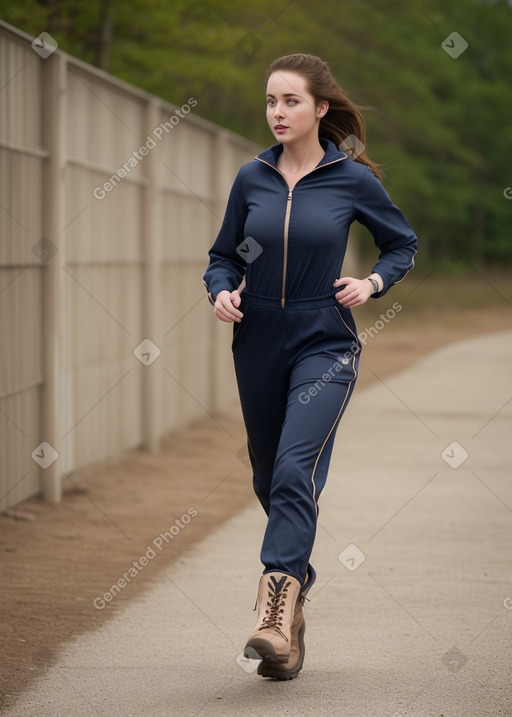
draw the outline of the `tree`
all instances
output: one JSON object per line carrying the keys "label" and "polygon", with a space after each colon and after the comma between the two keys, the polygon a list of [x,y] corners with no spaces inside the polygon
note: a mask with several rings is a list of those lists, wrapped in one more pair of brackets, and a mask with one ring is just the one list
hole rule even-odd
{"label": "tree", "polygon": [[512,75],[512,9],[506,0],[458,0],[457,4],[434,0],[359,0],[342,6],[334,0],[318,0],[313,5],[305,0],[173,0],[90,0],[18,0],[3,12],[3,19],[36,36],[45,28],[59,43],[60,48],[178,105],[194,95],[198,113],[266,146],[273,140],[264,119],[263,80],[267,65],[277,56],[299,51],[318,54],[328,61],[347,94],[358,103],[376,108],[365,112],[370,156],[384,166],[386,188],[404,210],[421,240],[420,262],[447,268],[512,261],[512,244],[509,240],[510,204],[503,191],[512,184],[508,158],[512,136],[510,117],[512,93],[506,80]]}

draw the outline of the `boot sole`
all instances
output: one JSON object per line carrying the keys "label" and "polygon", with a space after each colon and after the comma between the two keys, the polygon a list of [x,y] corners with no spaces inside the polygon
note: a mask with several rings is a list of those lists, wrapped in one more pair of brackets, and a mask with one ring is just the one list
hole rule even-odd
{"label": "boot sole", "polygon": [[295,679],[302,668],[305,652],[304,635],[306,626],[304,622],[298,634],[299,648],[299,659],[295,666],[289,668],[284,665],[277,663],[272,663],[266,660],[264,660],[258,667],[257,674],[263,677],[267,677],[282,681]]}
{"label": "boot sole", "polygon": [[280,664],[288,662],[288,656],[281,656],[277,654],[273,645],[268,641],[261,638],[252,638],[246,645],[244,649],[244,657],[251,659],[256,659],[260,658],[265,662],[272,664]]}

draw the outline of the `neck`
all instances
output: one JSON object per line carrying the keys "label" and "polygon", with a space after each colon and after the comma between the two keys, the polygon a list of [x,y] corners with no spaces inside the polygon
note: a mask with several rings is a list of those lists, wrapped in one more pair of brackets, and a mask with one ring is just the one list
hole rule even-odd
{"label": "neck", "polygon": [[299,170],[309,166],[313,163],[317,165],[324,155],[324,150],[316,136],[307,141],[302,141],[298,144],[291,143],[289,144],[283,144],[283,150],[279,158],[279,163],[289,168]]}

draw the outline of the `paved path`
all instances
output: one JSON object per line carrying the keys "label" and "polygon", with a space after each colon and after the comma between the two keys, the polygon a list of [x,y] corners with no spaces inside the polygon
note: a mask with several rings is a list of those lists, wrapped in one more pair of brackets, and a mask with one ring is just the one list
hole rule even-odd
{"label": "paved path", "polygon": [[320,576],[307,605],[306,662],[297,680],[286,683],[271,682],[246,671],[236,662],[255,619],[252,611],[260,569],[258,550],[264,524],[261,508],[255,504],[229,521],[151,583],[143,598],[131,604],[99,630],[82,636],[62,650],[58,660],[6,716],[163,717],[170,715],[212,717],[258,717],[319,715],[357,717],[476,717],[512,715],[512,460],[512,332],[502,332],[455,344],[434,352],[412,368],[355,394],[339,433],[327,487],[321,499],[320,524],[313,560]]}

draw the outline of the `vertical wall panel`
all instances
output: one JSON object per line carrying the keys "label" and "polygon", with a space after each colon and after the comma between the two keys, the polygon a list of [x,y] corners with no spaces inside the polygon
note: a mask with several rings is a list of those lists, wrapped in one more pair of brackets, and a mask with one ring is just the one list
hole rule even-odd
{"label": "vertical wall panel", "polygon": [[39,441],[42,374],[41,278],[43,265],[31,249],[41,239],[42,213],[42,176],[44,156],[41,133],[41,67],[37,56],[26,41],[14,35],[0,32],[0,192],[0,332],[2,347],[2,358],[0,364],[0,511],[37,492],[40,486],[40,469],[30,456]]}

